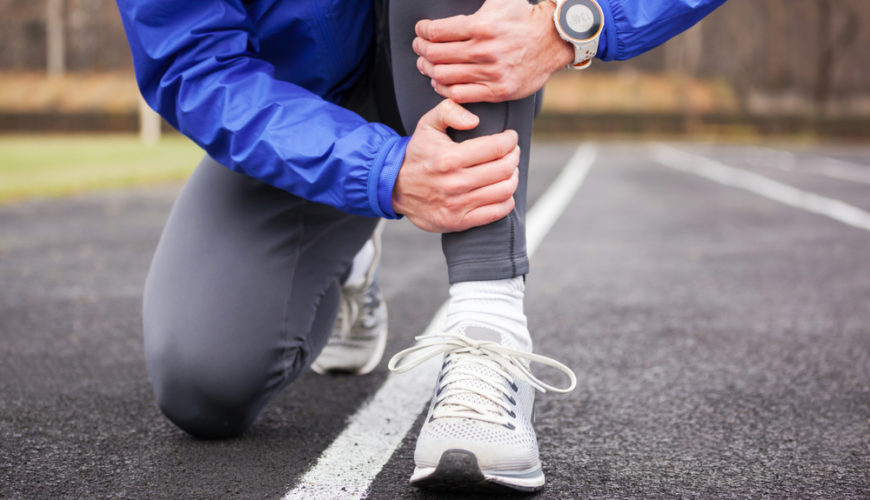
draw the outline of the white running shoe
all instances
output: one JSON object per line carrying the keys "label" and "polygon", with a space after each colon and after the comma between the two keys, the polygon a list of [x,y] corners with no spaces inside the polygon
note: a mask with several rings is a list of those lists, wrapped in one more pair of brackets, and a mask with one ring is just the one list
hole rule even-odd
{"label": "white running shoe", "polygon": [[[415,453],[415,470],[410,479],[412,485],[428,488],[465,491],[506,490],[535,491],[543,487],[545,481],[540,462],[536,437],[532,424],[534,416],[534,391],[570,392],[576,385],[576,377],[568,367],[550,358],[522,351],[506,344],[511,341],[490,328],[472,324],[464,324],[449,333],[417,337],[418,344],[397,354],[389,361],[389,368],[398,373],[409,370],[434,356],[445,355],[428,413],[417,441]],[[562,370],[571,381],[567,388],[557,388],[543,382],[533,375],[528,366],[530,362],[537,362]],[[403,358],[417,353],[402,363]]]}
{"label": "white running shoe", "polygon": [[324,348],[311,366],[312,370],[319,374],[325,374],[329,372],[350,373],[362,375],[373,371],[380,361],[384,352],[388,330],[387,306],[376,280],[376,271],[380,260],[382,223],[377,226],[372,236],[374,255],[366,272],[364,281],[357,286],[343,286],[341,292],[340,307],[333,332]]}

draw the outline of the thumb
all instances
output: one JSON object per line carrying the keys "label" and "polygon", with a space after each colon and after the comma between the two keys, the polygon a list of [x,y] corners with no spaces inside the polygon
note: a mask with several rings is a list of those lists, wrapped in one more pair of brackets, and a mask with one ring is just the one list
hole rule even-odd
{"label": "thumb", "polygon": [[458,130],[469,130],[475,128],[479,123],[479,117],[470,112],[460,105],[449,99],[445,99],[434,108],[425,114],[418,123],[418,127],[425,127],[446,133],[447,128],[452,128]]}

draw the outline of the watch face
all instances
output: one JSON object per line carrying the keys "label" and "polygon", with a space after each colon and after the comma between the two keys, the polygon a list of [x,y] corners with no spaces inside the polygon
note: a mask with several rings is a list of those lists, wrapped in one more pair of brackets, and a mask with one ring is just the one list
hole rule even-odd
{"label": "watch face", "polygon": [[601,29],[601,11],[597,4],[590,0],[567,0],[561,4],[558,16],[560,26],[565,35],[578,41],[583,41],[591,39],[598,35]]}

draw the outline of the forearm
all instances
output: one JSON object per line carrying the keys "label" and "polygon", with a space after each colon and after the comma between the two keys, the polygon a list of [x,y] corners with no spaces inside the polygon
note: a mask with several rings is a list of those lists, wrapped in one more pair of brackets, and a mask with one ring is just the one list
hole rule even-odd
{"label": "forearm", "polygon": [[372,216],[394,216],[389,199],[406,142],[387,126],[367,122],[354,113],[324,100],[319,96],[292,83],[274,78],[274,67],[257,57],[258,38],[240,2],[223,2],[220,9],[170,0],[150,1],[118,0],[132,52],[138,81],[145,99],[170,123],[201,146],[215,159],[230,168],[307,199],[331,205],[348,212]]}

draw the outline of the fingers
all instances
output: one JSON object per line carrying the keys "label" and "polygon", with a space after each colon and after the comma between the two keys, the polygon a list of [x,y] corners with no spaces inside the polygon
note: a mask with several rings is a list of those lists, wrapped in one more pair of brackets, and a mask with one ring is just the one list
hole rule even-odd
{"label": "fingers", "polygon": [[461,206],[468,205],[466,196],[480,189],[506,181],[517,175],[520,152],[518,146],[514,151],[503,157],[487,163],[465,168],[454,173],[445,180],[442,187],[445,198],[451,197]]}
{"label": "fingers", "polygon": [[421,20],[415,26],[415,33],[420,37],[430,41],[437,42],[459,41],[471,38],[472,32],[471,25],[468,20],[468,16],[461,15],[435,20]]}
{"label": "fingers", "polygon": [[514,207],[514,200],[513,195],[517,188],[519,180],[519,170],[514,168],[513,174],[509,177],[498,182],[485,185],[470,192],[464,194],[451,197],[449,202],[439,213],[440,217],[436,217],[435,225],[439,232],[450,232],[461,231],[474,227],[494,222],[506,216]]}
{"label": "fingers", "polygon": [[513,196],[502,202],[482,206],[470,211],[462,218],[460,223],[455,231],[461,231],[475,227],[493,223],[506,217],[514,209],[515,203]]}
{"label": "fingers", "polygon": [[434,108],[421,117],[418,123],[418,128],[422,127],[431,129],[446,133],[447,128],[453,128],[459,130],[469,130],[475,128],[479,122],[479,118],[458,104],[446,98]]}
{"label": "fingers", "polygon": [[463,160],[464,165],[469,166],[474,166],[497,160],[507,155],[515,150],[518,151],[518,134],[513,130],[506,130],[497,134],[469,139],[457,144],[455,148],[455,154]]}
{"label": "fingers", "polygon": [[503,102],[508,99],[509,93],[509,89],[496,84],[469,83],[450,85],[444,85],[432,80],[432,87],[441,96],[458,103],[485,102]]}
{"label": "fingers", "polygon": [[441,84],[448,85],[496,80],[499,75],[495,69],[495,65],[481,64],[433,64],[421,56],[417,61],[417,67],[420,72]]}
{"label": "fingers", "polygon": [[478,43],[473,41],[445,42],[440,43],[430,42],[418,37],[413,40],[412,48],[415,53],[434,64],[478,63],[482,64],[496,62],[496,56],[492,49],[492,44]]}
{"label": "fingers", "polygon": [[508,157],[486,165],[472,168],[466,171],[467,181],[476,186],[469,191],[456,197],[462,205],[471,208],[476,208],[483,205],[501,202],[512,196],[517,187],[519,178],[519,170],[516,165],[520,154],[517,149],[516,160]]}

